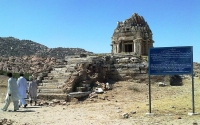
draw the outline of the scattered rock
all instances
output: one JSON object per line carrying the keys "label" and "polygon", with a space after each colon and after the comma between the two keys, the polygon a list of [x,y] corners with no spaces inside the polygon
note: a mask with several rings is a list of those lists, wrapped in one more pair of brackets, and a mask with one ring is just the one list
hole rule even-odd
{"label": "scattered rock", "polygon": [[127,113],[123,113],[122,116],[122,118],[126,119],[129,118],[129,114]]}
{"label": "scattered rock", "polygon": [[60,100],[54,99],[51,101],[54,103],[60,103]]}
{"label": "scattered rock", "polygon": [[168,85],[162,82],[158,82],[157,84],[160,88],[161,87],[167,86]]}
{"label": "scattered rock", "polygon": [[61,105],[66,105],[68,103],[66,102],[61,102]]}
{"label": "scattered rock", "polygon": [[0,125],[11,125],[15,122],[10,119],[2,118],[1,118],[0,121]]}
{"label": "scattered rock", "polygon": [[133,112],[129,112],[132,114],[136,114],[136,111],[131,111]]}
{"label": "scattered rock", "polygon": [[89,98],[95,98],[99,96],[94,92],[89,94]]}
{"label": "scattered rock", "polygon": [[193,125],[198,125],[198,123],[197,122],[193,122]]}
{"label": "scattered rock", "polygon": [[95,91],[96,93],[100,94],[104,93],[103,89],[101,88],[96,88]]}
{"label": "scattered rock", "polygon": [[47,103],[50,105],[48,106],[54,106],[56,105],[52,102]]}
{"label": "scattered rock", "polygon": [[181,116],[175,116],[175,119],[182,119]]}
{"label": "scattered rock", "polygon": [[89,99],[90,101],[94,101],[94,99]]}
{"label": "scattered rock", "polygon": [[121,113],[121,110],[118,110],[115,112],[120,113]]}
{"label": "scattered rock", "polygon": [[171,106],[171,108],[175,108],[175,106]]}

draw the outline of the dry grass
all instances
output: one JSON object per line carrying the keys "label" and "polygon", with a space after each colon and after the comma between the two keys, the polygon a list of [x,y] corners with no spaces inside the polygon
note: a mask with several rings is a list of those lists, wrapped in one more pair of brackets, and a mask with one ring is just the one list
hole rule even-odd
{"label": "dry grass", "polygon": [[[171,114],[176,115],[186,115],[189,113],[187,112],[192,112],[192,85],[191,81],[187,80],[184,80],[184,85],[182,86],[173,86],[159,87],[153,84],[151,89],[152,91],[152,98],[151,102],[152,108],[151,107],[152,113],[154,113],[160,115],[167,115]],[[145,100],[136,101],[132,100],[131,104],[125,109],[124,110],[124,111],[129,112],[133,110],[137,111],[139,115],[145,115],[143,114],[149,112],[149,101],[147,93],[146,94],[147,98],[145,98]],[[197,78],[195,78],[195,83],[194,81],[195,89],[195,113],[198,112],[200,112],[200,90],[199,92],[200,86],[200,80]],[[140,105],[139,106],[139,107],[136,106]],[[138,97],[139,93],[137,96]],[[199,116],[196,117],[198,117],[200,118]]]}
{"label": "dry grass", "polygon": [[[158,114],[162,114],[166,115],[170,114],[179,115],[186,115],[189,113],[187,112],[192,112],[192,87],[191,80],[183,80],[183,85],[181,86],[171,86],[159,87],[155,84],[152,84],[151,89],[151,107],[152,113]],[[123,112],[127,112],[136,111],[138,116],[142,116],[146,113],[149,112],[149,100],[148,96],[149,96],[147,83],[143,83],[123,82],[117,82],[114,87],[113,91],[108,91],[98,97],[102,97],[107,96],[111,101],[115,101],[119,102],[124,105],[119,105],[123,111]],[[200,80],[196,77],[194,82],[195,88],[195,110],[196,112],[200,112],[200,101],[199,97],[200,93],[199,88],[200,90]],[[102,102],[102,100],[98,100],[97,102]],[[115,103],[116,107],[119,103]]]}

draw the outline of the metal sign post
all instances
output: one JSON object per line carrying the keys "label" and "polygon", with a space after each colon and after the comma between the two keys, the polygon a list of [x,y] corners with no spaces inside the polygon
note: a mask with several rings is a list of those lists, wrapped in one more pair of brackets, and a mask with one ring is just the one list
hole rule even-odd
{"label": "metal sign post", "polygon": [[192,72],[192,110],[193,108],[192,113],[195,114],[195,108],[194,95],[194,76]]}
{"label": "metal sign post", "polygon": [[151,115],[151,88],[150,75],[148,75],[149,77],[149,112]]}

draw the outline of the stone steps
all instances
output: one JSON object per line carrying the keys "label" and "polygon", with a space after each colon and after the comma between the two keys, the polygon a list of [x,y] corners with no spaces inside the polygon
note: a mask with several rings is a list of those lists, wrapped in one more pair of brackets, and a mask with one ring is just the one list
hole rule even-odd
{"label": "stone steps", "polygon": [[63,94],[51,93],[38,93],[38,97],[36,98],[40,99],[44,100],[42,99],[48,100],[57,99],[62,100],[69,101],[69,96],[67,94]]}
{"label": "stone steps", "polygon": [[50,83],[42,83],[38,86],[44,86],[55,85],[53,86],[63,85],[65,83],[58,82],[54,83],[56,82],[52,82]]}
{"label": "stone steps", "polygon": [[62,77],[60,78],[56,78],[50,79],[52,80],[46,79],[42,80],[43,83],[48,83],[55,82],[53,83],[58,82],[66,81],[69,77]]}
{"label": "stone steps", "polygon": [[59,79],[67,79],[70,78],[68,77],[72,75],[58,75],[59,76],[54,76],[50,77],[52,76],[44,77],[44,80],[48,80]]}
{"label": "stone steps", "polygon": [[54,93],[58,93],[62,94],[63,93],[62,89],[54,88],[55,89],[44,88],[46,89],[42,88],[44,89],[38,89],[39,92],[37,93],[48,93],[53,94]]}
{"label": "stone steps", "polygon": [[42,80],[42,83],[53,83],[58,82],[58,79],[54,79],[50,80]]}
{"label": "stone steps", "polygon": [[56,85],[49,85],[45,86],[38,86],[38,89],[57,89],[59,87]]}
{"label": "stone steps", "polygon": [[54,73],[56,74],[52,73],[47,74],[51,76],[52,74],[54,77],[57,76],[66,76],[71,75],[71,72],[67,72],[63,73]]}
{"label": "stone steps", "polygon": [[52,74],[52,72],[48,74],[48,77],[52,77],[61,76],[65,76],[69,74],[65,72],[66,73],[57,73],[53,72]]}
{"label": "stone steps", "polygon": [[64,77],[56,77],[52,79],[55,80],[56,80],[60,81],[67,80],[68,77],[66,76]]}
{"label": "stone steps", "polygon": [[42,83],[39,84],[38,89],[39,93],[38,91],[38,98],[41,99],[45,99],[49,100],[54,99],[62,99],[67,100],[68,98],[67,94],[64,94],[62,90],[63,89],[59,89],[58,86],[60,86],[64,84],[64,80],[65,82],[69,77],[71,74],[72,73],[68,73],[66,72],[67,68],[66,65],[58,65],[60,66],[55,66],[54,70],[47,74],[49,75],[43,79],[45,80],[42,80]]}
{"label": "stone steps", "polygon": [[63,74],[67,72],[64,70],[54,70],[50,72],[52,73],[50,74]]}

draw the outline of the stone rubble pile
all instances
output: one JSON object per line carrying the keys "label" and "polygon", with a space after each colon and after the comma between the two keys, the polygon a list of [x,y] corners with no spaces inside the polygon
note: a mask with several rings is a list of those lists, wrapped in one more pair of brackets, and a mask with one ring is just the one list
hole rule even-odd
{"label": "stone rubble pile", "polygon": [[[148,77],[147,72],[148,66],[147,59],[133,55],[126,54],[117,54],[113,55],[98,55],[79,57],[81,56],[75,56],[67,57],[62,60],[56,61],[57,63],[51,72],[46,75],[40,84],[39,89],[39,98],[52,99],[63,99],[67,101],[71,101],[71,97],[78,97],[89,96],[89,98],[94,98],[98,97],[97,93],[103,93],[107,89],[112,89],[112,85],[117,81],[130,81],[139,83],[144,82],[148,84]],[[152,83],[164,81],[170,81],[165,79],[165,77],[161,76],[151,76],[151,81]],[[165,82],[166,86],[171,83]],[[65,63],[63,66],[63,61]]]}
{"label": "stone rubble pile", "polygon": [[[65,59],[57,61],[61,63],[56,65],[50,73],[49,72],[42,82],[39,87],[39,98],[45,98],[49,99],[58,98],[58,96],[63,97],[59,99],[64,99],[68,101],[70,97],[68,95],[69,93],[74,92],[86,92],[88,91],[95,92],[95,89],[100,88],[103,90],[107,89],[111,89],[114,81],[125,80],[141,80],[146,81],[147,77],[147,61],[142,59],[143,58],[131,55],[96,55],[92,56],[86,56],[82,57],[78,56],[66,57]],[[63,65],[63,63],[64,62],[67,64]],[[81,93],[76,93],[79,94]]]}

